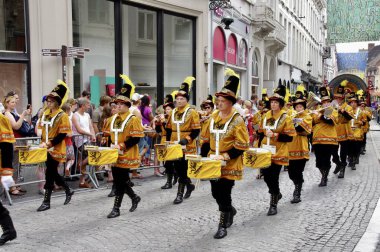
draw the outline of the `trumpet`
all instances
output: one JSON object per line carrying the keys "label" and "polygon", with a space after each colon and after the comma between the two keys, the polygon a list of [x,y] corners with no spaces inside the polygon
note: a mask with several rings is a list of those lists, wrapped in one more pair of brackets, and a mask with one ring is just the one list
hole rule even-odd
{"label": "trumpet", "polygon": [[320,103],[321,103],[321,99],[315,94],[313,92],[309,91],[306,107],[307,109],[311,109],[312,108]]}
{"label": "trumpet", "polygon": [[319,108],[321,109],[314,110],[310,112],[311,114],[314,113],[314,114],[319,113],[323,114],[326,118],[330,118],[330,117],[333,112],[335,108],[335,107],[330,105],[330,106],[323,108]]}

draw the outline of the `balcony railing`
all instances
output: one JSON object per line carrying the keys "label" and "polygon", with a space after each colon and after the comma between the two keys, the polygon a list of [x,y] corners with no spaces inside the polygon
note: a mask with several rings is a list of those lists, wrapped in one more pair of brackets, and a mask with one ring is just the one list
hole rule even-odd
{"label": "balcony railing", "polygon": [[254,5],[253,14],[253,24],[255,28],[255,34],[263,38],[264,37],[268,35],[269,33],[275,29],[275,21],[274,12],[272,8],[265,3],[261,2],[258,3]]}

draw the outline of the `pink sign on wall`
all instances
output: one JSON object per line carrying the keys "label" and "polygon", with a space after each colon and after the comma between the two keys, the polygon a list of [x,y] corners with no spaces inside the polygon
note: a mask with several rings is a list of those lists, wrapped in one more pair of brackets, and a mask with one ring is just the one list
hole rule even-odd
{"label": "pink sign on wall", "polygon": [[227,45],[227,63],[230,64],[236,65],[237,63],[237,40],[235,35],[233,34],[232,33],[229,37]]}
{"label": "pink sign on wall", "polygon": [[213,58],[220,61],[225,61],[225,54],[226,44],[223,30],[219,27],[218,26],[215,30],[214,34],[213,45]]}

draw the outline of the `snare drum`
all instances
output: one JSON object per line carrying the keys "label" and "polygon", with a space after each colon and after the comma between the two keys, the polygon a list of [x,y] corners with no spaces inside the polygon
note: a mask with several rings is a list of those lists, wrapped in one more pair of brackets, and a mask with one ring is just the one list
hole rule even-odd
{"label": "snare drum", "polygon": [[156,144],[155,146],[157,155],[157,159],[160,161],[168,161],[177,160],[183,157],[183,150],[181,145],[179,144]]}
{"label": "snare drum", "polygon": [[88,152],[88,163],[93,166],[97,166],[113,164],[117,163],[118,157],[118,149],[111,148],[107,147],[87,146],[85,148]]}
{"label": "snare drum", "polygon": [[[187,174],[189,178],[200,179],[216,179],[221,177],[221,173],[222,161],[220,160],[214,160],[209,158],[195,157],[189,157],[191,156],[187,157],[188,163],[188,167]],[[195,155],[190,155],[193,156]]]}
{"label": "snare drum", "polygon": [[47,158],[47,148],[31,147],[30,148],[26,148],[24,149],[20,148],[19,151],[19,163],[22,164],[37,164],[46,162]]}
{"label": "snare drum", "polygon": [[262,148],[250,148],[250,149],[244,152],[243,159],[244,166],[255,169],[259,169],[268,168],[271,164],[271,155],[272,155],[270,151]]}

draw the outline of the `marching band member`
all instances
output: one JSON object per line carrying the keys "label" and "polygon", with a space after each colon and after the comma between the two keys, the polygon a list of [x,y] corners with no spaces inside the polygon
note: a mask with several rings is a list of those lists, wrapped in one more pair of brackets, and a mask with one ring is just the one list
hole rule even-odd
{"label": "marching band member", "polygon": [[[198,113],[190,107],[189,101],[191,88],[195,78],[193,77],[187,77],[182,84],[178,92],[175,96],[176,102],[176,108],[170,113],[166,127],[167,136],[165,140],[170,141],[177,142],[185,147],[184,154],[196,154],[197,152],[196,139],[200,132],[200,125]],[[195,188],[187,174],[188,163],[184,156],[180,160],[174,161],[176,172],[179,178],[179,182],[177,196],[173,203],[178,204],[182,203],[184,199],[190,198],[192,192]],[[185,196],[184,193],[185,185],[187,189]],[[180,134],[178,139],[178,133]]]}
{"label": "marching band member", "polygon": [[[233,70],[227,69],[225,74],[230,76],[221,91],[215,94],[218,100],[218,110],[213,113],[210,120],[207,125],[207,129],[203,133],[202,138],[210,141],[210,149],[209,156],[215,159],[225,161],[226,165],[221,167],[221,178],[216,180],[210,180],[211,184],[211,192],[219,207],[220,215],[220,220],[218,229],[214,236],[215,239],[221,239],[227,235],[227,228],[232,225],[234,216],[237,212],[232,203],[231,192],[236,180],[241,180],[243,173],[243,160],[242,155],[249,147],[249,138],[247,129],[244,121],[237,111],[233,108],[239,87],[239,78]],[[219,149],[220,155],[215,156],[216,146],[216,135],[211,131],[216,130],[225,130],[225,133],[220,133],[219,144]]]}
{"label": "marching band member", "polygon": [[59,163],[66,162],[66,146],[65,139],[66,135],[72,133],[71,126],[68,115],[60,108],[67,100],[69,92],[67,85],[63,81],[58,81],[58,84],[47,97],[47,108],[42,116],[39,127],[42,131],[40,147],[48,149],[45,174],[46,180],[44,187],[45,190],[44,199],[41,205],[36,211],[44,211],[50,209],[50,201],[52,192],[55,184],[64,188],[66,194],[66,198],[64,202],[64,206],[69,203],[74,192],[67,184],[58,172],[58,167]]}
{"label": "marching band member", "polygon": [[[167,123],[168,118],[170,114],[175,107],[172,96],[168,94],[166,102],[163,106],[164,110],[164,114],[159,115],[159,116],[156,121],[156,132],[161,134],[161,144],[165,143],[166,139],[166,132],[165,128]],[[165,172],[167,177],[167,181],[164,186],[161,187],[161,189],[168,189],[172,188],[173,184],[174,169],[175,169],[173,161],[166,161],[164,162]]]}
{"label": "marching band member", "polygon": [[303,177],[303,173],[306,163],[309,159],[309,141],[307,136],[311,133],[312,129],[312,118],[306,111],[306,101],[301,91],[297,91],[295,95],[295,101],[293,102],[293,106],[295,110],[295,114],[292,118],[297,134],[298,135],[293,137],[293,141],[288,144],[289,154],[289,160],[288,173],[289,177],[293,182],[295,186],[291,203],[299,203],[301,200],[301,195],[302,185],[304,181]]}
{"label": "marching band member", "polygon": [[350,125],[353,131],[353,137],[349,151],[349,166],[350,166],[352,170],[356,170],[356,164],[359,164],[360,149],[362,145],[363,139],[364,141],[364,136],[362,128],[365,124],[366,119],[367,121],[366,115],[361,109],[358,104],[358,98],[355,93],[356,92],[351,92],[349,95],[348,100],[353,110],[354,118],[350,121]]}
{"label": "marching band member", "polygon": [[370,122],[372,118],[372,112],[370,108],[366,106],[366,103],[365,98],[363,95],[360,100],[360,106],[361,110],[365,113],[366,117],[365,123],[362,128],[363,129],[364,137],[360,153],[363,155],[365,154],[366,150],[367,134],[369,130],[370,126]]}
{"label": "marching band member", "polygon": [[115,193],[114,205],[111,212],[108,214],[107,218],[114,218],[120,216],[120,209],[124,194],[127,194],[131,199],[132,205],[129,211],[131,212],[135,211],[141,199],[133,190],[130,183],[129,170],[138,168],[140,165],[140,159],[138,145],[140,138],[144,137],[144,133],[141,120],[129,111],[131,104],[131,98],[134,93],[135,87],[130,79],[125,75],[121,75],[121,77],[125,82],[119,94],[114,101],[118,108],[118,113],[108,119],[107,127],[104,132],[109,132],[111,147],[119,150],[119,156],[116,164],[112,165],[112,174],[114,179]]}
{"label": "marching band member", "polygon": [[[13,143],[15,143],[15,139],[11,125],[8,119],[0,112],[0,139],[1,161],[0,174],[2,186],[3,186],[5,190],[9,190],[9,188],[15,184],[13,177],[13,171],[14,171],[12,163],[13,161]],[[5,244],[5,243],[14,239],[18,237],[8,210],[6,209],[0,201],[0,225],[3,229],[3,233],[0,238],[0,246]]]}
{"label": "marching band member", "polygon": [[201,156],[203,157],[207,157],[209,149],[209,139],[205,139],[201,136],[204,136],[206,131],[208,130],[210,118],[214,110],[214,104],[212,100],[212,96],[209,96],[208,99],[203,102],[202,101],[201,107],[202,111],[198,112],[200,115],[201,130],[200,135]]}
{"label": "marching band member", "polygon": [[330,168],[331,168],[331,158],[338,144],[337,139],[336,127],[335,126],[337,121],[338,113],[334,108],[330,105],[331,101],[329,94],[326,87],[321,87],[319,91],[320,92],[322,108],[319,110],[313,112],[313,129],[312,142],[313,148],[315,152],[316,162],[316,167],[320,169],[321,175],[321,181],[319,186],[322,187],[327,185],[327,180]]}
{"label": "marching band member", "polygon": [[[337,139],[339,144],[333,154],[333,161],[337,164],[335,169],[333,173],[336,174],[339,172],[338,178],[344,178],[345,170],[346,165],[347,167],[347,160],[348,150],[350,147],[350,140],[353,136],[353,133],[351,127],[349,124],[350,120],[353,118],[352,107],[345,102],[345,92],[344,87],[346,86],[347,80],[344,80],[339,86],[336,93],[334,95],[334,101],[332,102],[338,110],[338,116],[336,128],[337,135]],[[338,149],[340,145],[340,152],[338,156]]]}
{"label": "marching band member", "polygon": [[282,165],[287,166],[289,163],[288,143],[292,141],[294,136],[296,136],[296,132],[293,124],[291,118],[287,116],[287,112],[284,110],[286,90],[285,86],[280,85],[274,92],[273,96],[269,98],[270,102],[271,110],[265,114],[261,123],[259,132],[261,133],[261,147],[264,148],[266,147],[270,149],[272,153],[272,162],[270,167],[262,170],[264,176],[264,180],[269,188],[269,192],[271,196],[270,205],[267,215],[273,215],[277,214],[277,203],[282,197],[279,186],[279,176]]}

